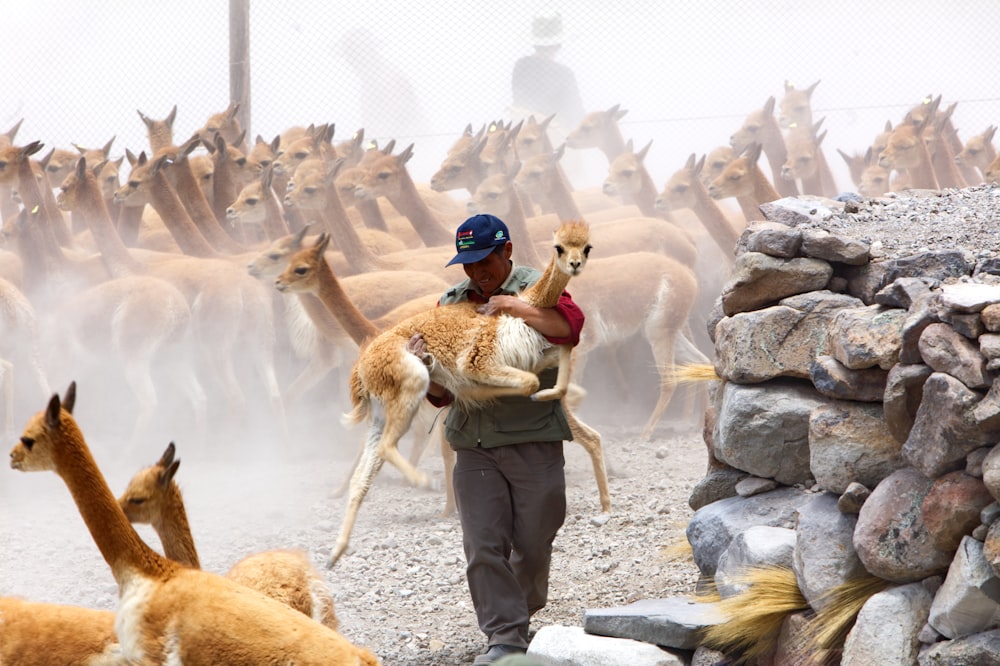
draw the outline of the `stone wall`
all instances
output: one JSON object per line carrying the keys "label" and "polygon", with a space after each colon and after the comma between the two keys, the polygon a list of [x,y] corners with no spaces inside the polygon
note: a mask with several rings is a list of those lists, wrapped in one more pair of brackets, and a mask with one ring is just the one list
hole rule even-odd
{"label": "stone wall", "polygon": [[716,386],[705,437],[711,455],[708,473],[689,498],[695,513],[687,532],[699,571],[726,595],[727,584],[749,567],[776,564],[793,568],[801,592],[815,612],[829,601],[829,592],[847,581],[873,575],[890,583],[888,589],[868,599],[843,650],[841,664],[997,663],[1000,641],[1000,449],[1000,391],[993,380],[1000,369],[1000,284],[996,263],[957,251],[927,252],[898,259],[873,261],[866,242],[822,231],[816,223],[826,212],[821,204],[782,201],[763,207],[769,220],[751,228],[741,238],[734,270],[708,326],[715,345]]}

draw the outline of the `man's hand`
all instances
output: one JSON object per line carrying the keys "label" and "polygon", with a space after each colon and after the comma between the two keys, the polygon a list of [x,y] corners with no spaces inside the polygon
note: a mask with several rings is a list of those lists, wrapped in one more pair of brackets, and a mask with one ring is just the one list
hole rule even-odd
{"label": "man's hand", "polygon": [[477,312],[484,315],[493,316],[501,314],[523,317],[520,313],[522,306],[526,305],[524,301],[515,296],[507,295],[497,295],[491,297],[486,303],[482,304],[477,307]]}
{"label": "man's hand", "polygon": [[436,367],[436,361],[434,356],[427,351],[427,346],[422,334],[418,332],[413,335],[407,343],[406,350],[410,353],[418,357],[425,366],[431,371]]}
{"label": "man's hand", "polygon": [[[410,353],[418,357],[427,368],[429,372],[432,376],[437,366],[437,362],[433,355],[427,351],[427,346],[422,334],[418,332],[413,335],[408,341],[406,345],[406,350]],[[445,388],[431,380],[428,389],[428,394],[440,398],[446,394]]]}
{"label": "man's hand", "polygon": [[422,334],[418,332],[411,337],[407,343],[406,348],[407,351],[423,359],[427,354],[426,341],[423,339]]}

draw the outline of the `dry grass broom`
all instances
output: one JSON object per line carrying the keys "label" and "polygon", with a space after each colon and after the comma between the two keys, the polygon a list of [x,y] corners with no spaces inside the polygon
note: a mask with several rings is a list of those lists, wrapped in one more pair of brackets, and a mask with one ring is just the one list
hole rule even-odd
{"label": "dry grass broom", "polygon": [[794,572],[789,567],[777,566],[762,566],[748,569],[737,581],[747,586],[742,593],[718,601],[718,607],[727,620],[719,624],[707,627],[703,633],[703,644],[728,655],[736,665],[753,663],[772,654],[776,649],[783,622],[788,615],[806,610],[810,607],[799,589]]}

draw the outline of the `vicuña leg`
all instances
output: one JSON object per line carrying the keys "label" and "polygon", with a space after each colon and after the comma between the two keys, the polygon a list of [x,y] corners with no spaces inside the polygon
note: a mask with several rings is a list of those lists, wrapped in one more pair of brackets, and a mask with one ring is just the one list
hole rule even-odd
{"label": "vicu\u00f1a leg", "polygon": [[563,407],[574,441],[580,444],[590,456],[598,488],[602,513],[610,513],[611,509],[610,494],[601,438],[598,432],[577,418],[564,402]]}
{"label": "vicu\u00f1a leg", "polygon": [[492,367],[487,373],[474,372],[466,369],[463,374],[475,384],[462,390],[462,397],[474,402],[485,402],[502,397],[531,395],[537,392],[539,387],[539,379],[534,373],[507,366]]}
{"label": "vicu\u00f1a leg", "polygon": [[[647,326],[646,334],[651,346],[657,369],[672,368],[674,364],[674,347],[678,333],[677,329],[663,328],[652,326]],[[658,400],[640,436],[644,440],[648,440],[667,407],[675,391],[677,384],[676,380],[671,373],[660,370],[661,375]]]}
{"label": "vicu\u00f1a leg", "polygon": [[[414,467],[418,465],[421,457],[433,435],[432,429],[437,429],[437,418],[438,410],[428,403],[423,403],[415,415],[411,429],[413,436],[413,442],[408,459],[409,464]],[[360,446],[351,464],[351,472],[344,479],[341,485],[331,493],[331,497],[341,497],[349,490],[351,481],[363,454],[364,448]],[[445,470],[447,476],[448,470]]]}
{"label": "vicu\u00f1a leg", "polygon": [[536,392],[531,396],[533,400],[540,401],[547,401],[560,399],[566,395],[570,380],[571,372],[573,363],[572,358],[573,347],[569,345],[559,345],[559,361],[557,379],[555,385],[548,389],[544,389]]}
{"label": "vicu\u00f1a leg", "polygon": [[384,459],[379,456],[376,449],[378,443],[371,441],[379,435],[374,425],[369,433],[369,439],[362,451],[358,464],[351,479],[349,499],[342,522],[340,532],[327,564],[331,569],[347,549],[349,541],[361,504],[370,488],[375,477],[384,463]]}
{"label": "vicu\u00f1a leg", "polygon": [[[708,406],[708,389],[704,382],[695,382],[685,387],[679,387],[684,397],[684,404],[683,417],[685,424],[690,423],[700,428],[704,418],[704,413]],[[677,335],[675,347],[675,359],[678,364],[685,365],[691,364],[704,365],[711,365],[711,361],[693,342],[685,333],[681,332]],[[664,370],[660,369],[660,377],[665,376]],[[671,377],[673,377],[673,369],[670,369]]]}
{"label": "vicu\u00f1a leg", "polygon": [[2,434],[3,438],[2,443],[5,445],[15,440],[14,417],[14,397],[13,364],[6,360],[0,358],[0,394],[2,394],[3,414],[4,421]]}
{"label": "vicu\u00f1a leg", "polygon": [[338,538],[328,562],[329,567],[333,567],[347,549],[351,532],[363,501],[383,463],[387,461],[394,465],[412,485],[423,488],[432,487],[432,481],[427,475],[410,464],[398,451],[398,442],[410,428],[414,417],[425,398],[429,382],[427,370],[417,358],[406,351],[400,343],[397,349],[389,349],[390,357],[387,362],[380,364],[380,370],[395,380],[387,390],[390,398],[383,404],[378,396],[371,396],[370,415],[371,423],[363,452],[351,480],[348,503]]}

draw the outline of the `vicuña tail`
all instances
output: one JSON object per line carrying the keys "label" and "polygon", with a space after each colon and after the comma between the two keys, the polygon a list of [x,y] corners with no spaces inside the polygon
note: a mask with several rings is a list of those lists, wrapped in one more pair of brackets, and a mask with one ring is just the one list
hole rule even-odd
{"label": "vicu\u00f1a tail", "polygon": [[371,413],[371,406],[370,395],[360,379],[357,363],[352,369],[349,381],[350,395],[353,409],[342,417],[342,422],[346,425],[355,425],[368,419]]}

